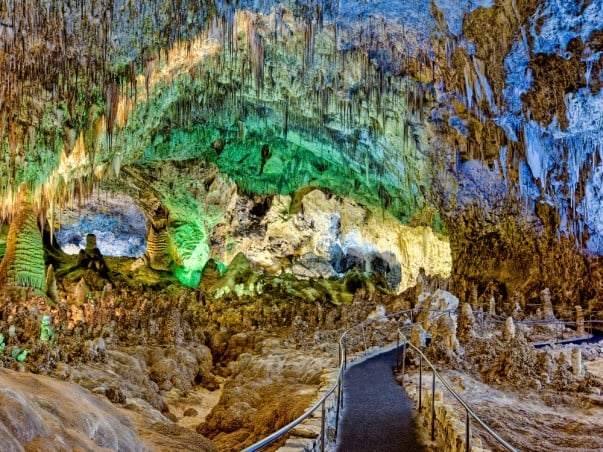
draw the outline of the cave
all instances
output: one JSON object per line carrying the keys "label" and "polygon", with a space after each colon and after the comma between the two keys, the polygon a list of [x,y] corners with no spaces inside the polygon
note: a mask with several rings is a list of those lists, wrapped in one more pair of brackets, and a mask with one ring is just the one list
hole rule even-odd
{"label": "cave", "polygon": [[[596,450],[603,447],[603,45],[603,0],[436,0],[426,1],[295,0],[193,0],[37,1],[4,0],[0,6],[0,281],[0,450],[259,450],[262,440],[292,422],[300,422],[268,446],[285,450]],[[393,437],[372,438],[373,426],[403,417]],[[372,372],[371,384],[363,384],[359,371]]]}

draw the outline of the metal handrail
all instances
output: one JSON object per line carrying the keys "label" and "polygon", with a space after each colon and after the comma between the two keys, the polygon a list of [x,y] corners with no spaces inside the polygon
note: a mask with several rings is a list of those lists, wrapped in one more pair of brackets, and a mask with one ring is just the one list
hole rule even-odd
{"label": "metal handrail", "polygon": [[[300,416],[291,422],[275,432],[250,446],[244,449],[243,452],[252,452],[260,450],[283,436],[310,416],[320,407],[325,403],[327,398],[339,387],[342,377],[343,370],[345,365],[345,359],[342,354],[342,347],[341,345],[345,335],[347,334],[347,329],[339,339],[339,359],[340,363],[337,381],[314,405]],[[321,431],[324,431],[324,417],[323,415],[322,423],[322,427]],[[324,435],[322,441],[324,444]]]}
{"label": "metal handrail", "polygon": [[[324,433],[325,420],[324,411],[324,405],[328,397],[338,390],[337,399],[337,408],[336,431],[338,426],[339,407],[341,406],[343,397],[341,387],[342,389],[343,374],[347,364],[347,354],[346,339],[350,331],[359,327],[364,328],[365,323],[376,322],[386,320],[392,317],[413,312],[413,309],[399,311],[383,316],[367,319],[349,328],[343,332],[339,339],[339,369],[336,383],[330,388],[323,395],[313,406],[297,418],[277,431],[248,447],[243,450],[243,452],[254,452],[260,450],[285,435],[315,412],[321,406],[323,411],[321,430],[321,451],[324,451],[325,436]],[[366,352],[366,338],[364,335],[364,346]]]}
{"label": "metal handrail", "polygon": [[[483,421],[479,417],[442,377],[433,365],[423,353],[420,349],[410,342],[400,328],[399,333],[403,340],[405,347],[409,346],[419,354],[420,358],[420,372],[422,372],[422,361],[425,361],[431,369],[433,374],[432,391],[432,441],[434,438],[434,415],[435,411],[433,406],[435,394],[435,378],[437,377],[442,384],[465,409],[467,414],[466,433],[466,447],[468,452],[470,449],[470,440],[469,417],[470,416],[474,419],[494,438],[503,446],[508,450],[516,452],[519,451],[493,430]],[[420,408],[423,401],[419,400]],[[422,383],[420,380],[419,387],[421,388]]]}
{"label": "metal handrail", "polygon": [[[323,413],[321,423],[321,452],[325,449],[325,405],[329,397],[337,390],[337,397],[335,431],[337,436],[339,417],[339,411],[343,403],[343,379],[348,360],[347,353],[347,340],[351,331],[360,328],[362,332],[362,342],[365,354],[367,350],[367,342],[365,328],[367,324],[374,322],[381,322],[399,315],[410,314],[411,324],[403,328],[398,328],[398,340],[397,349],[401,345],[399,340],[401,335],[407,344],[419,352],[421,360],[425,359],[434,372],[442,383],[465,408],[469,414],[467,418],[467,429],[469,433],[469,415],[478,421],[483,428],[509,450],[513,451],[517,450],[503,439],[484,423],[452,389],[439,374],[435,368],[427,359],[421,351],[408,341],[402,331],[410,328],[417,323],[413,321],[417,313],[426,311],[443,315],[456,313],[456,310],[427,310],[407,309],[382,316],[366,319],[344,331],[341,335],[338,342],[339,346],[339,368],[336,383],[327,390],[314,405],[293,421],[266,437],[243,450],[243,452],[254,452],[260,450],[282,437],[313,414],[316,410],[322,407]],[[420,322],[433,321],[433,316]]]}

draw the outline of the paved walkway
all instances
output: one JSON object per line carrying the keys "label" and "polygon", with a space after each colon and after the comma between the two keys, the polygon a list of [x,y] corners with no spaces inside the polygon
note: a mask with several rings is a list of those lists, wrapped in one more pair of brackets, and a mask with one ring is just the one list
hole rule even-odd
{"label": "paved walkway", "polygon": [[412,427],[412,403],[395,379],[393,368],[396,362],[396,349],[368,359],[358,364],[349,366],[344,376],[344,405],[336,450],[342,452],[379,452],[420,451],[426,450],[417,443],[417,436]]}

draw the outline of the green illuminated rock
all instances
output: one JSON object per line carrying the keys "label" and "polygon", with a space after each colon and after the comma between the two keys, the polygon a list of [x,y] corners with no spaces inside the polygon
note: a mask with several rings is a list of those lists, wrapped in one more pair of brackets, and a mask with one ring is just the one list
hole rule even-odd
{"label": "green illuminated rock", "polygon": [[40,326],[40,341],[45,342],[53,342],[55,337],[53,328],[52,327],[52,316],[48,315],[43,315]]}
{"label": "green illuminated rock", "polygon": [[8,235],[5,254],[0,265],[0,282],[23,287],[30,287],[44,294],[46,290],[46,273],[42,238],[38,225],[37,215],[26,202],[22,202],[16,218],[12,221]]}

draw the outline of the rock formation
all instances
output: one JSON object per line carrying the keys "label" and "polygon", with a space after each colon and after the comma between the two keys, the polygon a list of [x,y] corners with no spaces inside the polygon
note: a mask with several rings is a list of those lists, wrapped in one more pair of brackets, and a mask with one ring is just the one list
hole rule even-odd
{"label": "rock formation", "polygon": [[475,334],[475,320],[471,306],[469,303],[463,303],[460,312],[458,316],[458,320],[457,335],[458,339],[461,343],[465,343],[470,341],[474,338]]}
{"label": "rock formation", "polygon": [[502,336],[504,341],[510,341],[515,338],[516,331],[515,329],[515,325],[512,317],[508,317],[505,322],[503,330],[503,334]]}
{"label": "rock formation", "polygon": [[585,321],[583,312],[582,307],[578,305],[579,306],[575,306],[576,312],[576,330],[577,334],[581,336],[585,336],[586,335],[585,326]]}
{"label": "rock formation", "polygon": [[24,287],[30,287],[36,289],[42,293],[46,293],[46,270],[44,262],[44,252],[41,234],[38,225],[38,221],[36,213],[25,198],[26,194],[22,194],[19,203],[19,211],[11,223],[7,238],[7,242],[5,254],[0,265],[0,284],[5,284]]}
{"label": "rock formation", "polygon": [[[11,0],[0,6],[0,250],[0,325],[3,366],[69,377],[91,363],[109,365],[120,360],[140,367],[124,387],[110,385],[98,391],[118,403],[136,398],[164,413],[165,392],[192,390],[198,379],[208,388],[235,372],[264,379],[261,390],[238,380],[248,393],[239,400],[236,386],[225,385],[225,398],[199,430],[234,449],[267,432],[248,428],[248,422],[275,427],[300,410],[317,375],[303,375],[302,369],[278,369],[300,380],[297,402],[289,406],[274,396],[274,410],[264,418],[258,403],[271,383],[282,390],[293,381],[276,378],[262,367],[279,367],[274,361],[243,356],[269,343],[268,333],[279,336],[278,347],[319,347],[379,306],[413,308],[418,323],[411,340],[423,345],[425,331],[431,335],[430,354],[494,384],[586,392],[599,384],[559,350],[534,351],[527,338],[573,335],[560,320],[577,316],[578,334],[585,334],[584,318],[603,319],[603,224],[601,187],[603,182],[603,69],[601,0],[562,2],[552,0],[314,1],[201,1],[21,2]],[[78,378],[83,386],[101,378],[88,368]],[[556,324],[541,327],[520,322],[538,317]],[[124,253],[101,252],[103,240],[111,234],[111,247]],[[505,329],[487,323],[506,316]],[[210,347],[215,365],[208,364],[204,347]],[[185,434],[164,425],[165,436]],[[178,352],[162,354],[163,346]]]}

